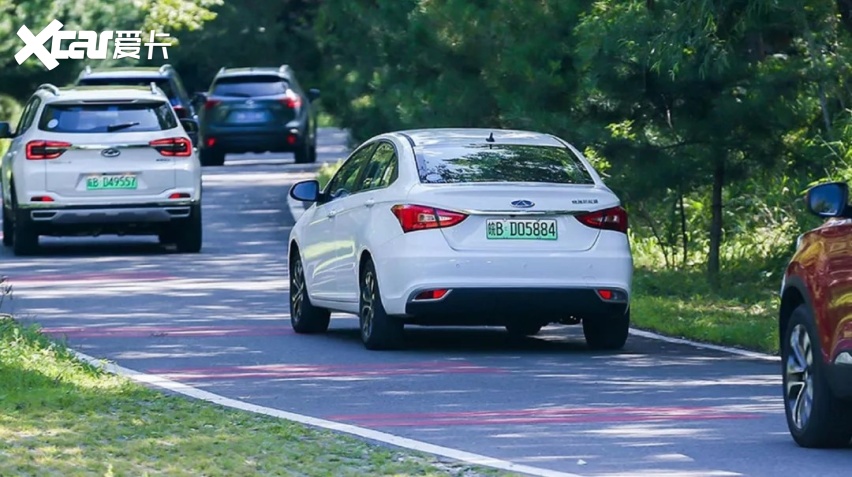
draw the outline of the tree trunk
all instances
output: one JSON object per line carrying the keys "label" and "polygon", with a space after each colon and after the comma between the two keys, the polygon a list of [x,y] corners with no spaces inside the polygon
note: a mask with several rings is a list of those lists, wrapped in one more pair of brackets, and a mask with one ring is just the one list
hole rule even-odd
{"label": "tree trunk", "polygon": [[719,287],[720,257],[720,252],[722,236],[723,222],[723,210],[722,195],[724,182],[725,164],[724,159],[719,158],[716,163],[713,176],[712,201],[712,205],[711,210],[712,214],[710,230],[710,248],[708,258],[708,275],[711,286],[715,288]]}
{"label": "tree trunk", "polygon": [[682,264],[683,268],[686,268],[688,259],[688,244],[687,225],[685,211],[684,198],[684,194],[681,192],[679,195],[679,203],[681,224],[681,229],[683,252],[683,257]]}

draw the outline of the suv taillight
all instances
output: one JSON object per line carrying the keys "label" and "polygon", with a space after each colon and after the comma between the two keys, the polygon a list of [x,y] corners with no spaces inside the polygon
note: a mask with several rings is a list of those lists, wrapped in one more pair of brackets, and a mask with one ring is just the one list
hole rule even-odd
{"label": "suv taillight", "polygon": [[616,231],[626,233],[628,229],[628,215],[624,208],[618,206],[612,208],[586,213],[575,215],[576,219],[585,225],[593,228]]}
{"label": "suv taillight", "polygon": [[219,100],[211,99],[207,99],[204,105],[205,110],[210,110],[222,102]]}
{"label": "suv taillight", "polygon": [[280,100],[286,107],[292,109],[296,109],[301,107],[302,103],[301,97],[292,90],[288,89],[285,94],[285,97]]}
{"label": "suv taillight", "polygon": [[65,152],[66,150],[72,146],[70,143],[55,141],[34,140],[26,144],[26,160],[38,160],[55,159]]}
{"label": "suv taillight", "polygon": [[191,155],[192,147],[190,140],[184,137],[175,137],[151,141],[149,145],[158,151],[161,155],[171,157],[187,157]]}
{"label": "suv taillight", "polygon": [[458,224],[467,218],[466,214],[444,210],[426,206],[405,204],[407,205],[394,205],[391,210],[398,220],[404,232],[406,233],[419,230],[450,227]]}
{"label": "suv taillight", "polygon": [[188,118],[188,112],[183,106],[179,105],[174,105],[173,108],[178,118],[183,119]]}

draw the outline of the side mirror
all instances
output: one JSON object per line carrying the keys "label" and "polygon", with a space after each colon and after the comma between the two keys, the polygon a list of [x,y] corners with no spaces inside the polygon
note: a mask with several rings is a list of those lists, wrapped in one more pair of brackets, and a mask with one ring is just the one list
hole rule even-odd
{"label": "side mirror", "polygon": [[0,122],[0,139],[4,139],[11,138],[13,137],[12,130],[10,123],[6,122]]}
{"label": "side mirror", "polygon": [[191,100],[194,103],[202,103],[206,102],[208,96],[206,92],[195,92]]}
{"label": "side mirror", "polygon": [[808,190],[806,198],[807,206],[810,212],[820,217],[838,217],[843,216],[847,208],[849,193],[848,184],[840,182],[834,182],[817,185]]}
{"label": "side mirror", "polygon": [[198,133],[199,129],[199,125],[197,121],[191,118],[181,118],[180,121],[181,124],[187,133],[193,134],[194,133]]}
{"label": "side mirror", "polygon": [[320,90],[316,88],[312,88],[308,91],[307,95],[310,101],[313,102],[320,98]]}
{"label": "side mirror", "polygon": [[319,182],[315,180],[309,180],[295,183],[290,190],[290,196],[294,199],[305,202],[315,202],[319,199],[320,191]]}

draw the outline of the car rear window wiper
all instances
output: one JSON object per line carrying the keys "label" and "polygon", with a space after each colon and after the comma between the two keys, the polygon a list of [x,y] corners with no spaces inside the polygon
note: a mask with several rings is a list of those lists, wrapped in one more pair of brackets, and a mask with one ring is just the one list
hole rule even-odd
{"label": "car rear window wiper", "polygon": [[141,123],[137,122],[127,122],[125,123],[113,124],[106,127],[107,132],[112,132],[128,128],[139,125]]}

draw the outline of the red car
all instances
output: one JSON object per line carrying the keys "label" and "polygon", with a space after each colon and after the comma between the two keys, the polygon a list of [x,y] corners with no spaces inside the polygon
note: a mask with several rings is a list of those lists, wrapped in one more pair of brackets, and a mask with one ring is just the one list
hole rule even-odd
{"label": "red car", "polygon": [[788,266],[782,284],[779,323],[785,409],[789,430],[796,443],[803,447],[815,448],[846,447],[852,438],[852,206],[848,205],[849,191],[846,183],[826,183],[811,188],[807,194],[807,206],[812,213],[831,220],[799,237],[796,252]]}

